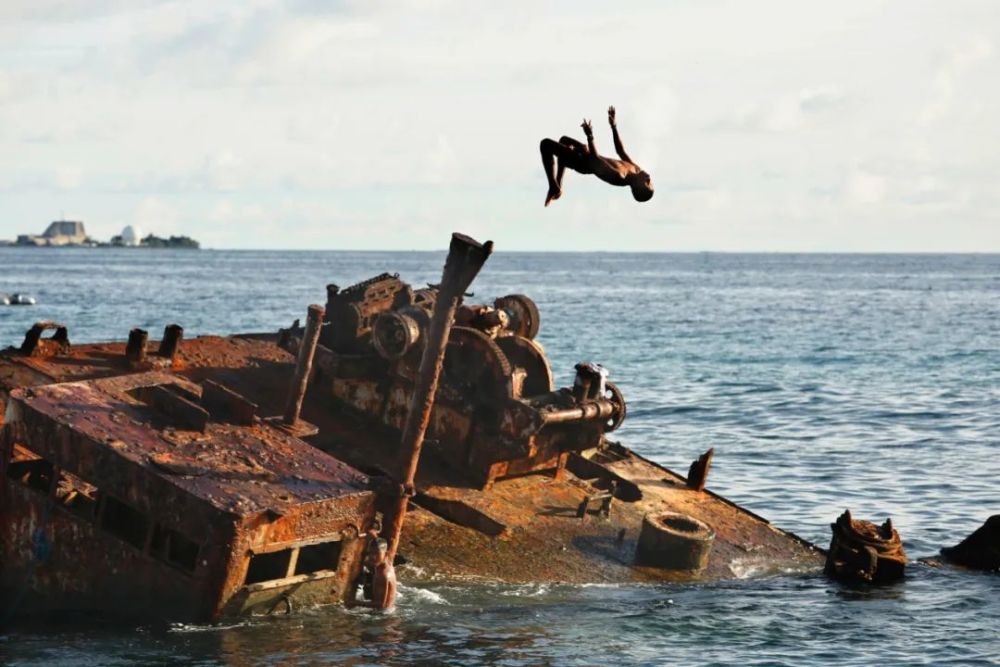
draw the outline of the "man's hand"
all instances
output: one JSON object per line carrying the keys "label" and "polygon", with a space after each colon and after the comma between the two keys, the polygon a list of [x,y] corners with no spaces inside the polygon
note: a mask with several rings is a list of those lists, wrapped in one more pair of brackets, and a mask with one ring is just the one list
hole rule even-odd
{"label": "man's hand", "polygon": [[613,128],[616,124],[616,112],[614,106],[609,106],[608,111],[608,119],[609,123]]}
{"label": "man's hand", "polygon": [[585,134],[588,139],[593,139],[593,133],[591,123],[588,119],[584,119],[581,126]]}

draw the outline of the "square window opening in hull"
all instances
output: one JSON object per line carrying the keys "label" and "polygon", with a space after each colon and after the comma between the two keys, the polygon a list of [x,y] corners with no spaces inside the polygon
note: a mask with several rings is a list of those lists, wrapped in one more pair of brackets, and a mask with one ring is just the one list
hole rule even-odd
{"label": "square window opening in hull", "polygon": [[54,469],[51,463],[22,445],[15,444],[12,458],[7,467],[7,476],[11,479],[15,480],[36,491],[47,494],[49,493],[54,475]]}
{"label": "square window opening in hull", "polygon": [[303,546],[299,549],[299,554],[295,570],[296,575],[308,574],[325,570],[337,570],[342,546],[342,542],[338,540],[313,545]]}
{"label": "square window opening in hull", "polygon": [[176,531],[157,524],[154,528],[150,546],[150,553],[155,557],[191,573],[196,570],[199,545]]}
{"label": "square window opening in hull", "polygon": [[245,580],[245,585],[286,578],[293,549],[286,549],[281,551],[255,554],[251,556]]}
{"label": "square window opening in hull", "polygon": [[145,542],[150,523],[146,516],[138,510],[111,496],[106,496],[100,524],[105,530],[141,550],[145,547]]}

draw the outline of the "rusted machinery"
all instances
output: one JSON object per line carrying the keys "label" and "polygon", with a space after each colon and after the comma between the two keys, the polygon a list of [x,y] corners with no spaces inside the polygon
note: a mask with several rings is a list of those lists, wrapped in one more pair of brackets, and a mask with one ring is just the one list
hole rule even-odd
{"label": "rusted machinery", "polygon": [[[460,305],[455,315],[428,434],[429,446],[441,459],[485,489],[504,477],[545,470],[559,471],[565,467],[569,454],[593,448],[625,420],[625,400],[616,385],[606,381],[606,371],[596,364],[579,364],[573,388],[554,389],[551,369],[541,345],[534,340],[540,325],[539,311],[531,299],[523,295],[507,295],[489,304]],[[350,409],[397,432],[403,427],[438,288],[414,289],[395,275],[383,274],[344,289],[329,285],[325,322],[315,360],[317,382],[331,395],[337,407]],[[302,331],[294,327],[282,333],[282,345],[291,352],[297,350]]]}
{"label": "rusted machinery", "polygon": [[687,479],[607,438],[626,418],[625,399],[599,364],[578,363],[573,386],[557,389],[537,335],[541,318],[533,301],[524,295],[506,295],[486,304],[464,304],[463,291],[493,247],[456,235],[451,246],[471,261],[446,266],[441,286],[416,289],[387,273],[345,289],[328,287],[326,308],[311,305],[307,324],[277,333],[184,338],[181,326],[169,325],[158,343],[140,328],[129,331],[128,342],[72,345],[66,326],[40,322],[21,346],[0,353],[0,414],[7,413],[0,441],[0,583],[8,600],[27,590],[40,607],[89,606],[205,620],[232,614],[285,611],[301,604],[351,600],[365,533],[379,528],[401,560],[420,566],[404,576],[476,578],[513,582],[697,581],[820,568],[823,556],[815,547],[705,488],[713,451],[693,463]]}

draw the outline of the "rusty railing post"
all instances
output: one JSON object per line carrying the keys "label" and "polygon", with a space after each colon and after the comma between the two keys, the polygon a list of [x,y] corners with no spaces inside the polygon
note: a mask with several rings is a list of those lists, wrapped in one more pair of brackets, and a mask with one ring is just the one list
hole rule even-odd
{"label": "rusty railing post", "polygon": [[287,402],[283,417],[283,423],[288,426],[294,426],[298,421],[307,387],[316,347],[319,337],[324,311],[324,307],[314,304],[308,307],[307,319],[303,336],[298,352],[294,376],[290,388]]}
{"label": "rusty railing post", "polygon": [[180,349],[181,343],[183,339],[183,328],[176,324],[170,324],[165,327],[163,336],[158,351],[158,356],[169,359],[173,362]]}
{"label": "rusty railing post", "polygon": [[148,339],[148,332],[140,328],[133,328],[129,334],[125,355],[128,361],[133,364],[141,364],[146,361],[147,353],[146,347]]}
{"label": "rusty railing post", "polygon": [[449,336],[457,308],[466,290],[492,252],[492,240],[482,244],[462,234],[453,233],[419,368],[418,374],[401,437],[400,459],[405,464],[398,479],[400,483],[399,496],[387,519],[385,534],[388,541],[387,557],[391,563],[396,553],[409,498],[415,493],[414,482],[425,434],[430,420]]}

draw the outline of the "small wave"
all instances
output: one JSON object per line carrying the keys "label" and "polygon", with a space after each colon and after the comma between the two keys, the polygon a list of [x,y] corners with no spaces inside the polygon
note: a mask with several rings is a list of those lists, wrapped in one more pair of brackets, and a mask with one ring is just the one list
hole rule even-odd
{"label": "small wave", "polygon": [[397,570],[403,571],[416,577],[421,578],[426,576],[426,571],[425,569],[410,562],[400,566]]}
{"label": "small wave", "polygon": [[871,413],[870,418],[891,420],[900,419],[921,419],[938,420],[945,419],[956,416],[954,413],[942,411],[882,411]]}
{"label": "small wave", "polygon": [[668,406],[656,408],[650,410],[636,411],[636,414],[642,414],[646,416],[657,416],[706,412],[710,411],[709,409],[698,405],[679,405],[677,406]]}
{"label": "small wave", "polygon": [[546,583],[539,584],[531,584],[503,591],[500,594],[504,596],[513,597],[538,597],[543,596],[549,593],[551,585]]}
{"label": "small wave", "polygon": [[250,619],[245,620],[229,624],[217,624],[205,625],[182,623],[171,623],[168,628],[168,632],[173,633],[190,633],[221,632],[248,626],[252,624]]}
{"label": "small wave", "polygon": [[422,588],[413,588],[405,586],[399,586],[398,591],[398,596],[400,600],[405,600],[417,603],[425,603],[443,605],[451,604],[440,594],[431,590]]}
{"label": "small wave", "polygon": [[732,560],[728,565],[729,569],[737,579],[747,579],[756,577],[767,571],[765,565],[759,561]]}

